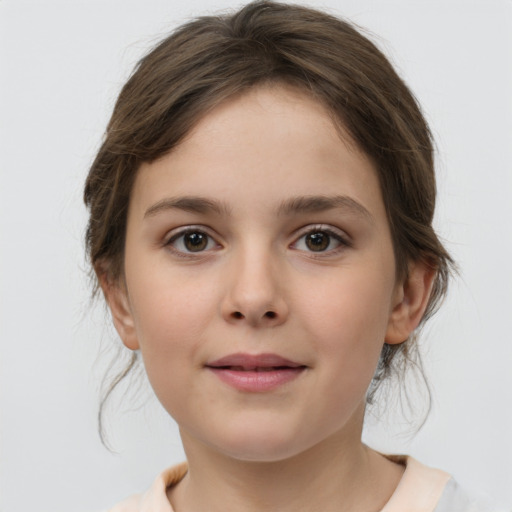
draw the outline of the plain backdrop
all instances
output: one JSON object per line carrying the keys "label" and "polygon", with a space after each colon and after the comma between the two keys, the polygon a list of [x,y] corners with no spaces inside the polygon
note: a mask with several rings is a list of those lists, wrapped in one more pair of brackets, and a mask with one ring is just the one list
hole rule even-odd
{"label": "plain backdrop", "polygon": [[[81,199],[83,181],[99,144],[118,91],[137,60],[170,29],[193,16],[242,5],[232,0],[139,0],[52,0],[42,1],[0,0],[0,294],[0,511],[88,512],[108,507],[128,494],[145,489],[159,471],[183,458],[177,428],[152,398],[145,407],[139,407],[149,393],[125,400],[119,410],[108,412],[111,440],[118,454],[111,454],[101,445],[96,426],[99,381],[109,356],[105,348],[116,342],[101,306],[91,306],[83,244],[86,215]],[[430,0],[426,1],[310,0],[306,3],[346,17],[375,33],[374,40],[390,57],[421,102],[436,139],[439,192],[436,226],[462,270],[451,288],[449,298],[424,335],[423,347],[434,398],[432,412],[424,428],[415,436],[405,435],[406,426],[372,421],[365,438],[380,450],[413,454],[423,462],[449,471],[464,485],[512,505],[512,338],[509,325],[512,309],[512,8],[511,0]]]}

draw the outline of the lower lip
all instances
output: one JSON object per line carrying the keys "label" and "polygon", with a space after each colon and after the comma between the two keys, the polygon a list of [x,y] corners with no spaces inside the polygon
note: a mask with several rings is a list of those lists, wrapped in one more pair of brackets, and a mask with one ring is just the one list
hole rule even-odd
{"label": "lower lip", "polygon": [[306,368],[302,367],[283,369],[278,369],[266,371],[238,371],[234,370],[208,367],[220,380],[240,391],[253,392],[263,392],[273,390],[296,379]]}

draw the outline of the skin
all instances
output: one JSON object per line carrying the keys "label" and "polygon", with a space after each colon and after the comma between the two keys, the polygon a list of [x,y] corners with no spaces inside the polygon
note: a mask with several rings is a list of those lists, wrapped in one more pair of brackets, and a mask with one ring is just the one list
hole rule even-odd
{"label": "skin", "polygon": [[[407,281],[396,281],[393,245],[374,165],[339,128],[335,127],[324,107],[297,90],[282,86],[256,88],[224,103],[206,115],[176,149],[157,161],[141,165],[132,192],[128,217],[123,283],[112,283],[104,273],[101,282],[118,331],[127,348],[141,350],[148,377],[161,403],[179,425],[190,469],[185,479],[167,493],[176,511],[325,510],[380,510],[397,486],[404,469],[361,444],[366,391],[376,367],[383,344],[403,342],[421,320],[430,291],[433,272],[420,263],[411,263]],[[307,367],[292,381],[266,393],[242,392],[224,383],[205,366],[210,362],[236,352],[252,354],[274,353]],[[205,241],[204,245],[192,246],[184,229]],[[311,245],[311,235],[327,243],[326,247]],[[310,198],[338,198],[328,205]]]}

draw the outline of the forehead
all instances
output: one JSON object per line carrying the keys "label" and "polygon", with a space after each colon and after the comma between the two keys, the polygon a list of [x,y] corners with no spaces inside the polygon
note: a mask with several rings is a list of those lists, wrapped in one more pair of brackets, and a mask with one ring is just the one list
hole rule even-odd
{"label": "forehead", "polygon": [[249,205],[260,208],[285,201],[296,196],[348,195],[379,216],[384,213],[376,172],[370,159],[360,151],[347,133],[332,120],[332,116],[321,103],[295,88],[279,85],[254,88],[244,94],[228,99],[204,116],[178,146],[169,153],[155,162],[143,164],[139,170],[132,196],[133,201],[141,206],[168,196],[212,196],[226,203],[238,202],[238,206]]}
{"label": "forehead", "polygon": [[[308,141],[307,149],[311,149],[314,145],[320,150],[323,141],[327,145],[342,145],[355,152],[359,152],[356,143],[330,110],[322,102],[315,99],[307,92],[295,86],[278,82],[257,85],[241,93],[229,97],[212,109],[198,121],[180,144],[193,145],[223,144],[221,150],[233,152],[239,149],[247,152],[254,148],[270,148],[272,142],[279,140],[291,141],[292,136],[297,143]],[[240,148],[229,143],[244,135],[250,135],[252,144],[248,144],[249,140]]]}

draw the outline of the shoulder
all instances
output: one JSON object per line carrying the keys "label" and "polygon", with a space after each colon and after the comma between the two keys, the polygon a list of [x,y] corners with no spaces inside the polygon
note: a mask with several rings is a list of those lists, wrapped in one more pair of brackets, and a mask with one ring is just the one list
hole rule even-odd
{"label": "shoulder", "polygon": [[166,491],[169,487],[178,483],[187,473],[188,467],[186,463],[182,463],[167,469],[157,477],[150,488],[144,494],[136,494],[124,500],[105,512],[173,512],[172,508],[168,500]]}
{"label": "shoulder", "polygon": [[460,512],[505,512],[505,509],[484,502],[471,495],[465,490],[452,478],[447,482],[436,508],[434,512],[451,512],[455,511]]}
{"label": "shoulder", "polygon": [[142,494],[137,494],[128,498],[117,504],[113,507],[104,512],[137,512],[140,510],[140,506]]}
{"label": "shoulder", "polygon": [[388,456],[391,460],[403,464],[406,468],[399,484],[391,498],[381,512],[506,512],[498,508],[483,504],[473,498],[460,487],[451,475],[441,470],[429,467],[411,457],[399,456]]}
{"label": "shoulder", "polygon": [[385,456],[389,459],[406,467],[405,470],[397,488],[384,508],[381,512],[433,512],[442,495],[447,483],[451,479],[451,475],[438,469],[431,468],[422,464],[413,458],[404,456]]}

